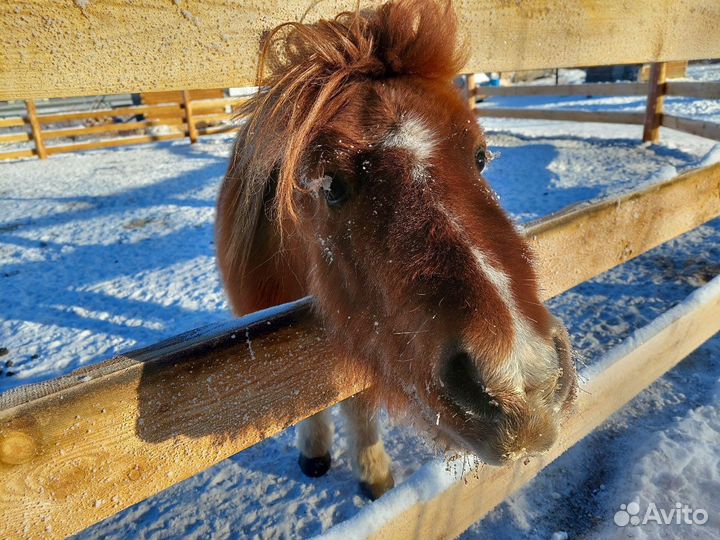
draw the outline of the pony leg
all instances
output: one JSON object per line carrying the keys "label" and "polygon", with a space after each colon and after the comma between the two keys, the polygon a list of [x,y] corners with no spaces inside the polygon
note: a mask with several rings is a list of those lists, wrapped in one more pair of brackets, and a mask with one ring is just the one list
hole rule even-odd
{"label": "pony leg", "polygon": [[385,450],[379,431],[374,407],[370,404],[362,393],[342,402],[343,411],[348,421],[349,441],[349,447],[352,454],[352,462],[354,472],[359,481],[362,492],[372,500],[376,499],[394,486],[394,480],[391,470],[391,461]]}
{"label": "pony leg", "polygon": [[329,410],[324,410],[308,418],[299,425],[297,431],[297,447],[299,451],[298,462],[303,473],[310,477],[321,477],[329,470],[331,463],[330,452],[334,428]]}

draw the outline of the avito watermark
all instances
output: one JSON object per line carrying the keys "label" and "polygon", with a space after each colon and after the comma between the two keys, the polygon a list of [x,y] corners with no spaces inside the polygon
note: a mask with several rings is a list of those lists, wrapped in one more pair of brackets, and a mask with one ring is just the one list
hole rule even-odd
{"label": "avito watermark", "polygon": [[620,504],[620,510],[615,513],[614,518],[615,524],[621,527],[644,525],[650,523],[655,523],[661,525],[704,525],[708,520],[708,512],[703,509],[694,509],[688,505],[677,502],[671,509],[659,508],[655,503],[650,502],[642,514],[639,502],[631,502],[628,504]]}

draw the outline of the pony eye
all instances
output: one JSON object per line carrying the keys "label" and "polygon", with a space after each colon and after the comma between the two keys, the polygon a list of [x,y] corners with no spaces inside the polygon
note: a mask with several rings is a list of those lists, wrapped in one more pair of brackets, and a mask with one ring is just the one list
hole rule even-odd
{"label": "pony eye", "polygon": [[481,173],[485,169],[487,162],[487,153],[486,149],[481,148],[476,151],[475,158],[478,169]]}
{"label": "pony eye", "polygon": [[332,207],[339,207],[350,198],[350,187],[344,175],[340,173],[336,173],[331,175],[326,175],[323,181],[323,188],[327,204]]}

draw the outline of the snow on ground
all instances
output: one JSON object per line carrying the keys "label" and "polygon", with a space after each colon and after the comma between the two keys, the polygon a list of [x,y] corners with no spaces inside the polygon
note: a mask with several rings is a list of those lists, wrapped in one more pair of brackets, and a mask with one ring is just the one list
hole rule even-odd
{"label": "snow on ground", "polygon": [[141,146],[90,153],[60,155],[46,162],[30,160],[0,165],[0,288],[4,299],[1,343],[11,351],[6,359],[14,363],[0,380],[0,389],[53,377],[133,346],[148,344],[182,331],[229,317],[215,267],[212,243],[215,193],[226,166],[228,141],[211,139],[194,149],[183,143]]}
{"label": "snow on ground", "polygon": [[[146,345],[187,329],[230,318],[214,265],[213,240],[214,199],[227,162],[231,139],[211,136],[192,146],[180,141],[56,156],[46,161],[31,160],[0,164],[0,345],[9,351],[0,360],[0,390],[57,376],[130,348]],[[469,530],[463,538],[622,537],[720,537],[720,338],[714,338],[674,369]],[[351,475],[341,418],[336,413],[339,433],[333,453],[334,468],[321,479],[305,479],[298,470],[291,429],[80,533],[76,538],[296,538],[313,536],[354,515],[366,505]],[[559,122],[489,119],[484,122],[492,149],[498,155],[487,175],[516,221],[523,223],[585,199],[621,192],[653,179],[664,166],[680,171],[695,167],[712,148],[713,142],[663,129],[662,145],[641,145],[639,127]],[[567,323],[582,362],[591,365],[598,357],[720,273],[720,223],[719,219],[549,301],[550,308]],[[618,527],[612,522],[616,512],[637,502],[641,516],[651,502],[667,512],[679,503],[709,512],[705,525]],[[405,480],[434,455],[410,429],[388,424],[386,438],[398,481]],[[626,98],[613,110],[636,108],[634,98]],[[699,106],[691,102],[678,113],[694,114]],[[710,115],[720,114],[718,102]]]}

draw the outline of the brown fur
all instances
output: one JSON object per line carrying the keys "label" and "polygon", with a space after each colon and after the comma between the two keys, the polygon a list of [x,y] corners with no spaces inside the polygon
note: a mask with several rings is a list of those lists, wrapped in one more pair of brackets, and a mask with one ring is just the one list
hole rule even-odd
{"label": "brown fur", "polygon": [[[556,357],[548,364],[546,350],[554,348],[551,317],[539,300],[531,252],[502,209],[475,165],[475,152],[485,147],[485,139],[472,113],[451,83],[464,61],[456,43],[456,21],[451,4],[425,0],[397,0],[370,12],[341,13],[334,20],[308,24],[292,23],[279,27],[266,39],[261,61],[260,92],[243,109],[247,120],[238,137],[218,204],[217,246],[220,269],[235,313],[242,314],[310,294],[315,295],[317,311],[331,334],[345,346],[361,372],[375,383],[375,399],[397,411],[412,412],[448,443],[504,460],[522,450],[543,449],[554,439],[555,391],[559,379],[570,385],[574,372],[563,377]],[[439,373],[448,359],[467,350],[486,393],[478,387],[479,412],[468,413],[444,387]],[[388,137],[413,121],[432,134],[432,156],[421,168],[413,149],[387,145]],[[339,209],[326,205],[320,180],[325,176],[346,178],[353,198]],[[522,328],[541,351],[520,359],[520,375],[511,364],[518,349],[518,333]],[[477,252],[499,277],[494,279],[478,261]],[[511,299],[497,285],[506,275]],[[510,381],[525,378],[524,388]]]}

